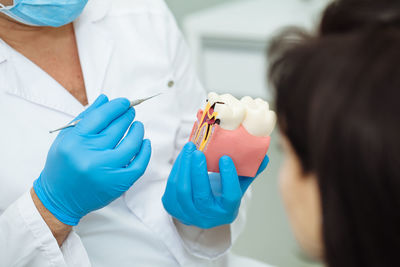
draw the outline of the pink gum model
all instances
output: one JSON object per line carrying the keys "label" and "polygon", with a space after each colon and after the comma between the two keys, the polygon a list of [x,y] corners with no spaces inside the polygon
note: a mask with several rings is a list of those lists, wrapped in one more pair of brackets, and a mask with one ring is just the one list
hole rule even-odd
{"label": "pink gum model", "polygon": [[[210,172],[219,172],[219,160],[222,156],[226,155],[232,158],[239,176],[255,177],[260,166],[268,150],[270,142],[270,137],[258,137],[250,134],[242,125],[235,130],[225,130],[216,124],[203,151],[206,157],[208,170]],[[203,113],[201,109],[197,115],[198,119],[195,123],[189,140],[193,142],[194,136],[196,132]]]}

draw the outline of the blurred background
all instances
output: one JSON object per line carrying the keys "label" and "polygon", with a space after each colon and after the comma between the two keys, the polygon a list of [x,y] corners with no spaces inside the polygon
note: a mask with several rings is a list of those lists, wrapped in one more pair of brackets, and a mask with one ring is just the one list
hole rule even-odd
{"label": "blurred background", "polygon": [[[191,0],[166,0],[184,33],[192,52],[194,61],[200,78],[207,90],[222,93],[230,93],[238,97],[246,95],[254,97],[261,97],[269,101],[273,108],[273,92],[266,81],[267,65],[266,49],[272,37],[284,27],[291,25],[300,26],[312,31],[318,23],[323,8],[328,4],[328,0]],[[272,137],[272,142],[269,150],[270,164],[265,172],[257,178],[253,186],[253,197],[248,214],[248,220],[245,230],[233,249],[236,254],[246,256],[275,266],[288,267],[308,267],[321,265],[310,260],[300,251],[290,230],[280,197],[277,182],[282,156],[278,143],[278,134],[276,129]]]}

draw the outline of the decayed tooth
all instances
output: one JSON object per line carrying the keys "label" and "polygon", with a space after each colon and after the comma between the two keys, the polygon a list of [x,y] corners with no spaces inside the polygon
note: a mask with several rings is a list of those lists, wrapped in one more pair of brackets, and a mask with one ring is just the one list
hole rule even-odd
{"label": "decayed tooth", "polygon": [[220,102],[221,100],[220,101],[220,96],[217,94],[213,92],[212,92],[208,94],[208,102],[209,102],[211,106],[216,102]]}
{"label": "decayed tooth", "polygon": [[218,113],[217,117],[220,121],[220,127],[227,130],[234,130],[238,128],[241,124],[245,116],[245,108],[241,102],[230,94],[219,95],[215,93],[210,93],[208,96],[209,103],[212,105],[217,102],[221,102],[225,104],[216,103],[214,111]]}
{"label": "decayed tooth", "polygon": [[269,104],[261,99],[258,98],[254,100],[250,97],[246,96],[241,99],[241,101],[245,107],[246,111],[246,115],[242,123],[243,127],[251,134],[255,136],[265,137],[270,135],[272,131],[275,126],[276,120],[276,115],[274,111],[269,110]]}
{"label": "decayed tooth", "polygon": [[275,112],[269,110],[269,104],[265,101],[259,98],[253,100],[251,97],[247,96],[242,98],[240,101],[231,95],[227,94],[219,95],[215,93],[208,93],[208,100],[211,106],[212,105],[217,102],[225,103],[223,104],[217,103],[215,106],[214,111],[218,113],[217,117],[220,121],[221,128],[228,130],[235,130],[242,124],[250,134],[263,137],[270,135],[276,123],[276,116]]}

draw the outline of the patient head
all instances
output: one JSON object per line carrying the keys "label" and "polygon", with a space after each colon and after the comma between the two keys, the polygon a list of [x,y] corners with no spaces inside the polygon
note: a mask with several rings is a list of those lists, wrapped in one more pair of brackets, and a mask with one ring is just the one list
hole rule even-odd
{"label": "patient head", "polygon": [[282,194],[294,232],[304,250],[310,255],[326,262],[328,266],[396,266],[400,246],[400,1],[378,0],[344,0],[335,2],[328,7],[324,14],[318,34],[307,37],[303,34],[286,33],[274,42],[269,52],[272,62],[270,73],[271,81],[276,89],[276,106],[286,159],[280,178]]}

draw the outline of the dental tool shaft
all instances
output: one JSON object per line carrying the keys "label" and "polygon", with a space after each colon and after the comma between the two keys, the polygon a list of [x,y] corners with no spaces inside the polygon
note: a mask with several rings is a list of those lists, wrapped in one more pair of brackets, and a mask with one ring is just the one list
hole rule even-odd
{"label": "dental tool shaft", "polygon": [[60,131],[65,129],[68,128],[76,126],[78,124],[80,120],[75,120],[77,121],[74,121],[69,124],[57,129],[49,131],[49,133],[52,133]]}
{"label": "dental tool shaft", "polygon": [[161,92],[157,94],[152,96],[141,99],[139,99],[131,101],[131,103],[130,107],[133,107],[138,105],[146,101],[156,97],[162,94]]}
{"label": "dental tool shaft", "polygon": [[[156,97],[162,94],[162,92],[159,93],[152,96],[140,99],[132,100],[130,103],[130,107],[133,107],[138,105],[146,101]],[[70,123],[69,124],[54,130],[49,131],[49,133],[53,133],[56,132],[69,128],[76,126],[80,121],[80,119],[75,121],[74,121]]]}

